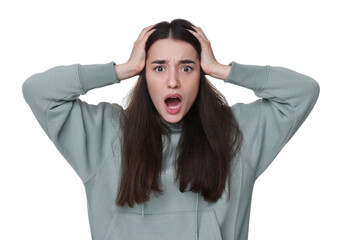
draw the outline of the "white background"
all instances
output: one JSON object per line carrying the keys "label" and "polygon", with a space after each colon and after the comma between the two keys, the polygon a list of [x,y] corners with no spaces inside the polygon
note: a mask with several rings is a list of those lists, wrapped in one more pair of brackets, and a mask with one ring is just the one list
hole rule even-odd
{"label": "white background", "polygon": [[[39,125],[22,95],[21,88],[25,79],[34,74],[58,65],[107,63],[111,61],[122,64],[128,59],[134,42],[143,28],[163,20],[168,21],[177,18],[183,18],[202,28],[211,42],[217,60],[225,65],[232,61],[244,64],[282,66],[307,75],[317,80],[321,88],[319,100],[309,117],[267,170],[257,181],[254,188],[249,231],[249,239],[273,240],[288,239],[340,239],[340,206],[339,185],[340,181],[339,130],[339,48],[339,8],[335,1],[288,0],[282,1],[265,0],[205,1],[97,1],[60,1],[14,0],[0,3],[1,42],[0,47],[1,94],[1,125],[0,224],[0,239],[36,239],[91,240],[87,211],[85,190],[80,179],[71,167],[57,150]],[[123,98],[134,85],[136,77],[121,83],[90,91],[79,98],[93,104],[103,101],[122,103]],[[209,78],[226,97],[230,105],[239,102],[249,102],[257,99],[252,91]]]}

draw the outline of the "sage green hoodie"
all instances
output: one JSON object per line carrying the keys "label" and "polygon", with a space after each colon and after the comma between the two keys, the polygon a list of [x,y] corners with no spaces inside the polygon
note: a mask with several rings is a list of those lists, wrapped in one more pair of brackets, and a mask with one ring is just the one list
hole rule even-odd
{"label": "sage green hoodie", "polygon": [[189,191],[181,193],[174,179],[175,174],[173,165],[176,148],[182,129],[181,123],[168,124],[171,130],[171,138],[169,151],[163,153],[162,184],[164,194],[157,197],[153,194],[150,195],[150,200],[142,204],[135,204],[133,208],[115,206],[120,177],[121,155],[121,131],[118,117],[125,110],[116,103],[101,102],[95,106],[77,98],[90,90],[118,83],[114,62],[103,64],[58,66],[31,76],[22,85],[23,96],[43,130],[82,180],[86,191],[88,213],[92,238],[94,240],[188,240],[192,239],[207,240],[244,240],[248,238],[249,219],[253,187],[256,180],[267,168],[280,151],[295,133],[310,113],[319,96],[319,85],[314,79],[284,67],[245,65],[232,61],[229,75],[224,82],[241,86],[252,90],[259,99],[248,104],[238,103],[231,106],[243,134],[244,141],[233,167],[231,197],[227,202],[228,187],[219,200],[213,203],[204,201],[200,194]]}

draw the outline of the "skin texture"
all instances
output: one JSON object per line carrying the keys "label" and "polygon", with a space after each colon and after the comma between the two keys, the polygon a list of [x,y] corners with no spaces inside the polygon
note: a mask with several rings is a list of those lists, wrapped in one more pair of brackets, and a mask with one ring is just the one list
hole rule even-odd
{"label": "skin texture", "polygon": [[[164,120],[171,123],[179,122],[185,115],[188,112],[196,98],[199,89],[200,69],[200,61],[197,52],[193,46],[187,42],[170,39],[157,40],[149,49],[146,63],[146,79],[149,93],[152,101],[155,107]],[[166,111],[165,97],[169,94],[179,94],[182,98],[182,100],[179,112],[173,114]],[[183,60],[189,60],[193,63],[184,63]],[[157,61],[161,59],[164,63],[160,62],[154,63],[154,61]]]}
{"label": "skin texture", "polygon": [[[146,60],[145,45],[148,38],[155,29],[151,28],[155,25],[150,25],[142,30],[134,44],[129,60],[125,63],[114,66],[119,80],[127,79],[139,74],[146,66],[146,76],[149,93],[153,103],[163,119],[171,123],[179,122],[189,110],[197,95],[199,85],[199,74],[200,64],[205,74],[215,78],[223,80],[227,78],[230,72],[231,66],[221,64],[216,61],[210,42],[200,27],[192,26],[197,32],[189,30],[199,41],[202,49],[201,54],[201,60],[199,61],[197,52],[190,44],[183,41],[168,39],[162,39],[155,42],[150,48],[147,54]],[[182,106],[179,112],[175,114],[169,114],[166,110],[164,104],[164,98],[167,94],[178,93],[183,97]],[[178,61],[188,59],[193,60],[196,64],[180,64]],[[168,60],[163,64],[150,64],[155,60]],[[192,71],[188,72],[188,67],[193,67]],[[157,67],[157,71],[153,68]]]}

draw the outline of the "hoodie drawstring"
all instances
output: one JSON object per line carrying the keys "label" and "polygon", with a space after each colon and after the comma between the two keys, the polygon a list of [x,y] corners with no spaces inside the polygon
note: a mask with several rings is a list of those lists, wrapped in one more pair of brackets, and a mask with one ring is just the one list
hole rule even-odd
{"label": "hoodie drawstring", "polygon": [[[198,231],[198,206],[199,200],[198,202],[199,198],[198,193],[196,193],[196,208],[195,215],[196,219],[195,232],[195,240],[199,240]],[[142,216],[144,219],[144,203],[142,203]]]}
{"label": "hoodie drawstring", "polygon": [[195,240],[198,240],[199,239],[198,234],[198,201],[199,197],[197,192],[196,194],[196,219],[195,234]]}
{"label": "hoodie drawstring", "polygon": [[144,219],[144,203],[142,203],[142,216]]}

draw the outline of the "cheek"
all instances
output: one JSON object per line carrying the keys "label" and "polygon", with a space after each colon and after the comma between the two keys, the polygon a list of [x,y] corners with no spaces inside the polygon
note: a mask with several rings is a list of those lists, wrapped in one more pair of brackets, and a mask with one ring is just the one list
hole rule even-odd
{"label": "cheek", "polygon": [[157,85],[157,81],[153,81],[155,80],[151,78],[149,78],[146,80],[148,92],[150,96],[150,97],[153,102],[157,100],[159,94],[157,93],[161,92],[159,90],[159,86]]}
{"label": "cheek", "polygon": [[200,75],[198,75],[195,79],[195,80],[192,86],[192,90],[193,88],[195,92],[195,95],[197,95],[199,89],[200,83]]}
{"label": "cheek", "polygon": [[187,88],[191,90],[188,92],[188,96],[190,100],[190,104],[192,104],[195,100],[198,94],[200,81],[195,79],[190,85],[190,86]]}

